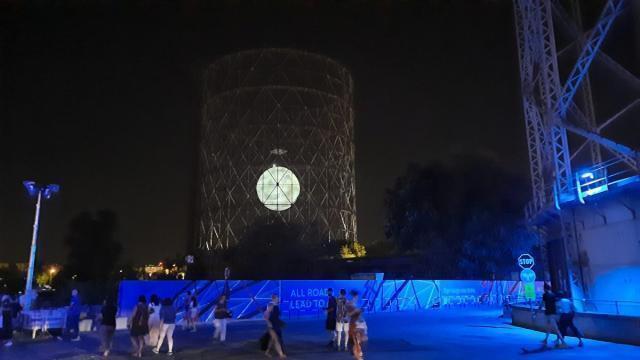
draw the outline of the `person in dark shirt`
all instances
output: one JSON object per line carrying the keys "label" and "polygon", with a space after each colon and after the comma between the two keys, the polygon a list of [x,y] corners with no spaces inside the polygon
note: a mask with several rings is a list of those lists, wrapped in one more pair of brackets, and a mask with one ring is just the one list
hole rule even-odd
{"label": "person in dark shirt", "polygon": [[4,341],[4,346],[9,347],[13,345],[12,339],[13,335],[13,325],[12,327],[13,315],[12,317],[13,310],[12,306],[11,299],[8,295],[3,295],[0,304],[2,315],[2,330],[0,333],[0,341]]}
{"label": "person in dark shirt", "polygon": [[336,312],[337,306],[336,299],[333,295],[333,291],[330,287],[327,291],[327,297],[328,295],[326,313],[325,329],[329,332],[330,340],[327,346],[333,346],[335,342],[336,338]]}
{"label": "person in dark shirt", "polygon": [[218,338],[220,342],[226,342],[227,324],[227,319],[231,317],[227,306],[227,298],[224,294],[219,297],[214,312],[214,326],[215,330],[213,336],[214,340]]}
{"label": "person in dark shirt", "polygon": [[79,331],[79,327],[80,317],[82,309],[81,301],[79,295],[78,290],[73,289],[68,309],[67,310],[67,323],[66,330],[69,336],[73,336],[70,341],[80,341]]}
{"label": "person in dark shirt", "polygon": [[116,318],[117,308],[111,298],[107,298],[103,303],[101,311],[101,321],[100,330],[101,346],[100,350],[103,354],[103,356],[107,357],[111,350],[113,342],[113,338],[116,326]]}
{"label": "person in dark shirt", "polygon": [[265,311],[264,315],[267,325],[267,331],[270,337],[267,349],[265,352],[265,356],[271,357],[270,351],[274,346],[280,358],[286,358],[284,351],[284,347],[282,335],[282,328],[284,323],[280,318],[280,309],[279,305],[280,301],[278,294],[272,294],[272,300]]}
{"label": "person in dark shirt", "polygon": [[148,322],[149,316],[149,312],[145,296],[141,295],[138,299],[138,302],[130,318],[130,335],[134,350],[132,356],[137,357],[142,357],[142,351],[145,344],[144,338],[149,332]]}
{"label": "person in dark shirt", "polygon": [[556,304],[557,298],[555,294],[551,291],[551,286],[545,282],[544,287],[544,292],[540,306],[538,310],[541,310],[543,305],[544,307],[546,330],[545,337],[542,343],[546,346],[550,332],[553,331],[557,336],[556,343],[560,342],[562,346],[566,346],[564,339],[558,328],[558,318],[556,310]]}

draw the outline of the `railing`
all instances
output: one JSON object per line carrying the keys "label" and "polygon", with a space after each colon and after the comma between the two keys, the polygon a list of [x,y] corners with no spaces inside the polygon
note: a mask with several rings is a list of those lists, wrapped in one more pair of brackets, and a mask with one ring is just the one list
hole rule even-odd
{"label": "railing", "polygon": [[528,202],[525,206],[525,219],[531,221],[546,210],[562,206],[565,202],[576,201],[584,203],[589,197],[604,193],[612,189],[620,188],[632,183],[640,182],[640,177],[637,170],[631,167],[624,160],[617,158],[613,158],[588,168],[575,170],[574,178],[574,182],[570,188],[572,194],[567,194],[554,198],[555,188],[551,185],[547,185],[544,190],[546,199],[541,200],[545,203],[541,204],[533,200]]}
{"label": "railing", "polygon": [[636,301],[603,300],[583,299],[574,299],[575,306],[581,307],[580,311],[587,313],[595,313],[630,316],[640,316],[640,302]]}
{"label": "railing", "polygon": [[[603,314],[629,316],[640,316],[640,302],[636,301],[610,300],[578,299],[571,299],[576,307],[578,312],[584,313]],[[541,301],[540,297],[534,301],[530,301],[522,297],[514,297],[509,299],[505,299],[506,306],[515,305],[527,306],[533,309],[537,309]]]}

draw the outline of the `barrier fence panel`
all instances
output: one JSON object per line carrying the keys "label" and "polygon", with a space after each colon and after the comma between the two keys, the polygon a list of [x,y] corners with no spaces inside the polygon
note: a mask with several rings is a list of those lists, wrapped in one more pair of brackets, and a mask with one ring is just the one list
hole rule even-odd
{"label": "barrier fence panel", "polygon": [[[449,280],[383,280],[380,275],[374,280],[228,280],[227,285],[229,294],[228,305],[234,319],[250,319],[261,318],[262,313],[270,301],[272,294],[279,294],[281,301],[281,310],[285,318],[322,317],[327,306],[327,289],[332,288],[336,297],[342,288],[348,293],[352,290],[358,291],[360,298],[359,306],[368,312],[389,311],[414,311],[442,307],[475,306],[479,305],[500,306],[507,298],[518,298],[523,296],[523,289],[517,281]],[[119,293],[119,308],[121,316],[128,316],[136,304],[138,296],[155,294],[162,298],[171,298],[177,308],[179,318],[183,318],[188,291],[197,296],[200,321],[211,321],[217,299],[225,290],[225,280],[203,280],[199,281],[177,280],[175,281],[121,281]],[[541,284],[537,284],[536,291],[541,291]]]}

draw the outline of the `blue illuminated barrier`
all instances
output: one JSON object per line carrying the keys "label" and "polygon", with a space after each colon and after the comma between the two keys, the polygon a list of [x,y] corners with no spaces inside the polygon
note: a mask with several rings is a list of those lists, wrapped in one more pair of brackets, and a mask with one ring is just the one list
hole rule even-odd
{"label": "blue illuminated barrier", "polygon": [[[523,288],[519,281],[444,280],[262,280],[258,281],[242,280],[228,280],[229,294],[228,305],[235,319],[249,319],[260,318],[273,293],[280,295],[281,301],[281,308],[284,317],[299,317],[320,316],[326,306],[326,288],[332,288],[336,296],[340,289],[359,291],[362,307],[368,312],[388,311],[420,310],[439,307],[474,306],[481,304],[499,306],[508,298],[518,298],[523,296]],[[119,308],[121,316],[128,316],[134,307],[139,296],[144,295],[149,298],[152,293],[162,298],[171,298],[179,311],[178,318],[183,318],[187,291],[197,294],[200,321],[212,321],[213,312],[217,298],[224,292],[225,280],[197,281],[177,280],[175,281],[121,281],[119,292]]]}

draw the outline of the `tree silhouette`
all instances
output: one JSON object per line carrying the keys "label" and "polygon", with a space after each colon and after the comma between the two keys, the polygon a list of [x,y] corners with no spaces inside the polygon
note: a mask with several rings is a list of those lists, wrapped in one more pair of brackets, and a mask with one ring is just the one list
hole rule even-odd
{"label": "tree silhouette", "polygon": [[528,196],[526,182],[505,170],[489,158],[465,155],[455,157],[447,162],[436,162],[426,166],[410,165],[406,174],[398,179],[393,188],[387,191],[385,201],[387,220],[385,225],[386,237],[394,242],[397,252],[404,253],[421,253],[426,265],[428,276],[456,278],[488,278],[497,274],[503,277],[513,271],[515,258],[518,252],[531,250],[538,238],[523,225],[523,208]]}
{"label": "tree silhouette", "polygon": [[249,226],[243,238],[237,246],[229,250],[227,258],[233,270],[235,276],[253,279],[278,278],[302,278],[314,271],[314,262],[329,251],[334,251],[334,248],[322,247],[324,242],[320,238],[317,231],[305,231],[302,225],[285,223],[280,221],[270,221],[263,219]]}
{"label": "tree silhouette", "polygon": [[100,210],[95,215],[88,212],[84,212],[75,217],[70,223],[69,232],[65,240],[69,250],[67,261],[64,269],[66,276],[79,281],[105,281],[109,280],[116,266],[123,247],[115,238],[117,227],[117,215],[111,210]]}

